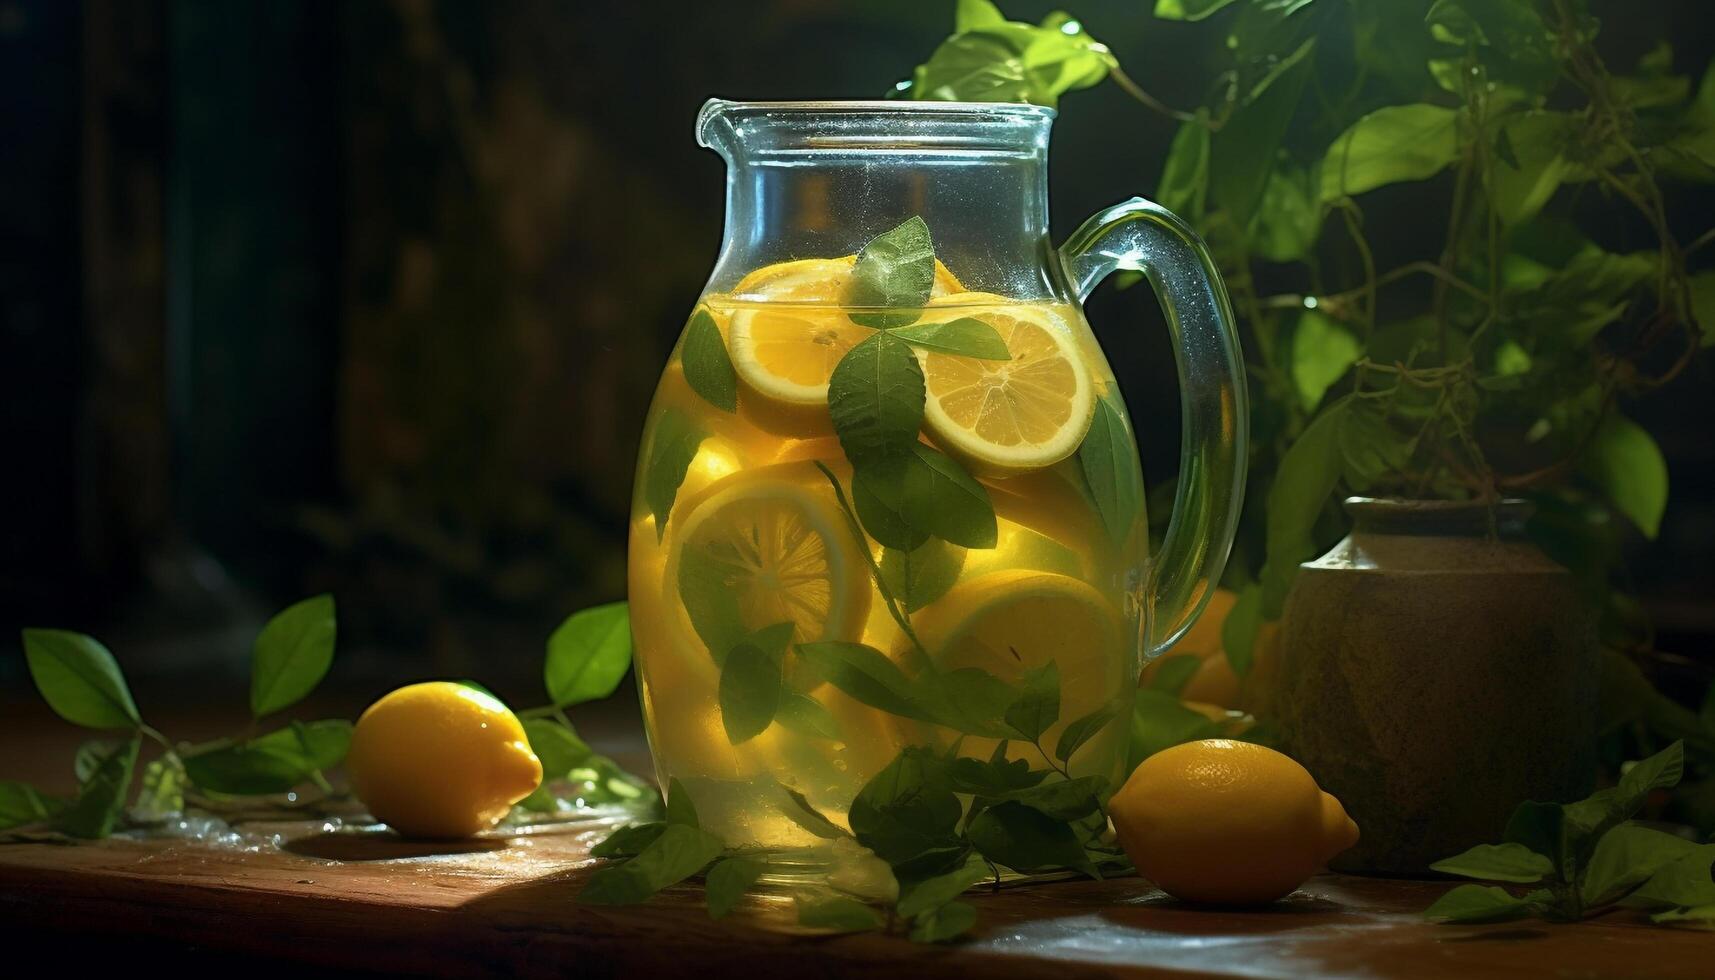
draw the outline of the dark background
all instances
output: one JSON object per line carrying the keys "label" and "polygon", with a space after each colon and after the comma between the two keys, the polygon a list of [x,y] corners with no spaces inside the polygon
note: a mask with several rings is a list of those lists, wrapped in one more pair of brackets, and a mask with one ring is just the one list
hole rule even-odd
{"label": "dark background", "polygon": [[[693,143],[692,119],[704,98],[880,97],[951,30],[952,2],[782,0],[748,3],[549,2],[87,2],[0,0],[0,711],[32,699],[15,628],[60,625],[104,638],[144,698],[220,696],[241,709],[250,637],[269,612],[304,595],[331,590],[340,602],[341,650],[328,687],[354,705],[408,678],[473,676],[533,704],[543,639],[570,610],[624,596],[624,532],[638,432],[657,374],[710,267],[720,238],[722,162]],[[1708,664],[1715,589],[1715,400],[1706,356],[1676,385],[1626,410],[1655,433],[1669,459],[1673,490],[1660,541],[1631,543],[1627,575],[1655,618],[1663,650]],[[1052,183],[1057,238],[1101,206],[1153,189],[1173,126],[1107,85],[1067,97],[1056,129]],[[1145,473],[1158,483],[1176,468],[1178,416],[1170,356],[1148,293],[1102,289],[1089,308],[1144,435]],[[1146,0],[1069,0],[1068,5],[1143,84],[1172,105],[1196,105],[1206,89],[1212,31],[1153,19]],[[1699,77],[1715,46],[1715,21],[1689,1],[1595,5],[1616,64],[1628,65],[1658,37],[1672,40],[1677,70]],[[1436,194],[1410,192],[1382,202],[1368,232],[1385,247],[1417,232]],[[1707,192],[1673,198],[1692,227],[1715,225]],[[1008,0],[1009,17],[1035,20],[1056,5]]]}

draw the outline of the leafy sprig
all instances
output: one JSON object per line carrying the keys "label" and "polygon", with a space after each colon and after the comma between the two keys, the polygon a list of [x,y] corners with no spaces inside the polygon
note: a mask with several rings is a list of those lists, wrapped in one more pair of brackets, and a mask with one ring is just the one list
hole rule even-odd
{"label": "leafy sprig", "polygon": [[1460,885],[1442,896],[1423,914],[1432,920],[1449,923],[1496,922],[1533,915],[1554,921],[1577,921],[1619,906],[1651,910],[1657,922],[1702,921],[1708,907],[1715,907],[1715,844],[1700,844],[1631,821],[1652,791],[1671,789],[1681,778],[1684,760],[1683,745],[1677,741],[1661,752],[1630,766],[1616,785],[1570,805],[1527,802],[1516,809],[1499,844],[1484,844],[1431,865],[1434,870],[1463,877],[1539,886],[1519,896],[1501,886]]}

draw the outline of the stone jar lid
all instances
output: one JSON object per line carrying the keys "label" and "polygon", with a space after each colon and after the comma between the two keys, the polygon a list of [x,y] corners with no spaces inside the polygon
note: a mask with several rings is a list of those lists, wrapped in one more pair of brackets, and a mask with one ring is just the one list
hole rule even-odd
{"label": "stone jar lid", "polygon": [[1525,523],[1535,510],[1531,502],[1513,497],[1490,502],[1360,497],[1345,498],[1344,508],[1353,520],[1353,534],[1466,537],[1498,537],[1504,539],[1515,539],[1523,536]]}

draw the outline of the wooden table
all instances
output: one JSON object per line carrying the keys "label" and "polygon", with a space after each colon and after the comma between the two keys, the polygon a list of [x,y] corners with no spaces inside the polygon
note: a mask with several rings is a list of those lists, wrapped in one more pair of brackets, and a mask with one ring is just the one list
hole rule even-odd
{"label": "wooden table", "polygon": [[1261,977],[1715,977],[1715,935],[1653,927],[1626,913],[1572,927],[1528,922],[1476,927],[1432,926],[1417,916],[1448,885],[1322,875],[1285,901],[1262,911],[1210,911],[1183,907],[1139,879],[1041,884],[972,896],[983,917],[974,939],[952,947],[926,947],[879,935],[812,937],[797,929],[784,898],[755,897],[721,923],[706,917],[699,887],[678,887],[637,908],[594,908],[572,901],[592,865],[586,848],[606,832],[603,825],[581,823],[450,847],[407,843],[385,835],[299,826],[282,833],[278,846],[215,845],[182,841],[115,840],[97,844],[0,844],[0,935],[14,964],[28,947],[69,965],[101,949],[196,955],[258,975],[311,966],[443,976],[714,977],[978,976],[990,980],[1044,976],[1057,978],[1210,975]]}

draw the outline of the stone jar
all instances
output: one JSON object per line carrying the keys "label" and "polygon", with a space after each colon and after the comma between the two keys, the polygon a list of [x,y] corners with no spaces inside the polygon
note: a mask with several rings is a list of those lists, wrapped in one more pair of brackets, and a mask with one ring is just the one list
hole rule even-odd
{"label": "stone jar", "polygon": [[1321,558],[1302,565],[1284,608],[1281,675],[1274,702],[1286,752],[1306,766],[1324,789],[1339,798],[1361,829],[1361,842],[1331,863],[1336,870],[1384,874],[1423,874],[1430,863],[1484,842],[1497,842],[1515,805],[1524,800],[1563,801],[1583,796],[1593,778],[1599,661],[1592,613],[1578,596],[1572,576],[1522,535],[1529,504],[1510,500],[1497,504],[1352,498],[1345,505],[1355,524],[1350,535]]}

